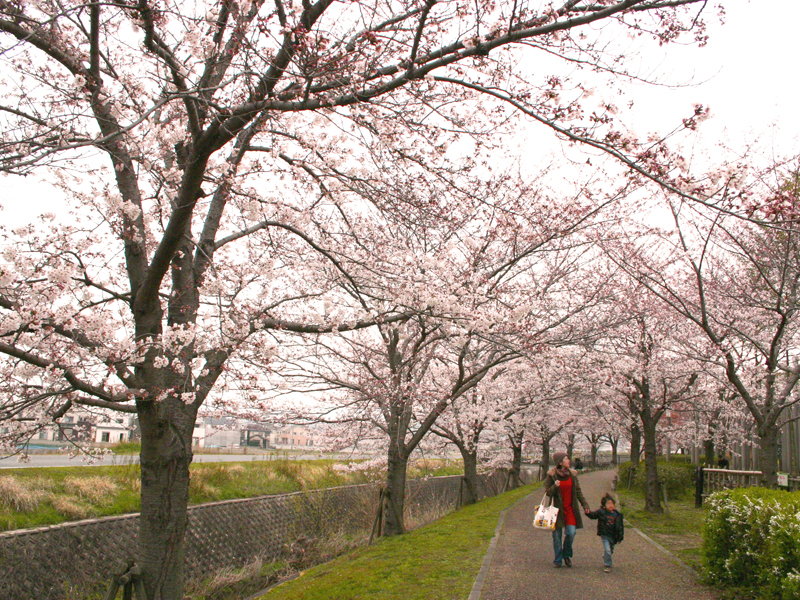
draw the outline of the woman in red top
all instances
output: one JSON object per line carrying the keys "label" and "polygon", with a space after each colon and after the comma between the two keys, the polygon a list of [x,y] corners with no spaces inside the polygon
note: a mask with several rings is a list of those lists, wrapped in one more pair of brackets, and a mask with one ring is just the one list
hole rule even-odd
{"label": "woman in red top", "polygon": [[568,567],[572,567],[573,542],[578,529],[583,528],[581,511],[579,505],[583,508],[583,512],[589,512],[589,506],[582,493],[577,476],[577,471],[570,469],[570,460],[565,452],[556,452],[553,456],[553,461],[556,466],[548,472],[545,481],[545,493],[553,499],[553,505],[559,509],[555,530],[553,531],[554,561],[554,566],[559,569],[563,564]]}

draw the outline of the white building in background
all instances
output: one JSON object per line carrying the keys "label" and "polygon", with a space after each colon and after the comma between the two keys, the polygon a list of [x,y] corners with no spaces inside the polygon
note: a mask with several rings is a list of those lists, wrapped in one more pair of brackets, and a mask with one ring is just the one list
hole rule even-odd
{"label": "white building in background", "polygon": [[289,426],[283,428],[275,429],[270,436],[270,443],[272,447],[283,449],[306,449],[314,447],[313,436],[309,430],[300,426]]}
{"label": "white building in background", "polygon": [[241,430],[241,426],[238,420],[225,418],[221,419],[217,419],[209,417],[204,417],[196,422],[193,433],[193,446],[198,447],[231,448],[240,446]]}
{"label": "white building in background", "polygon": [[29,444],[36,445],[58,447],[70,442],[86,442],[104,445],[111,445],[131,441],[132,434],[136,429],[136,419],[135,415],[112,413],[105,415],[78,409],[62,417],[57,424],[48,425],[34,435]]}
{"label": "white building in background", "polygon": [[309,449],[314,447],[313,435],[308,429],[298,426],[279,427],[228,418],[216,419],[209,417],[205,417],[197,420],[193,433],[193,446],[200,448],[218,448],[251,447],[265,449]]}
{"label": "white building in background", "polygon": [[130,441],[130,437],[132,425],[129,421],[126,425],[126,419],[122,418],[103,420],[96,423],[92,431],[92,438],[95,443],[102,443],[115,444]]}

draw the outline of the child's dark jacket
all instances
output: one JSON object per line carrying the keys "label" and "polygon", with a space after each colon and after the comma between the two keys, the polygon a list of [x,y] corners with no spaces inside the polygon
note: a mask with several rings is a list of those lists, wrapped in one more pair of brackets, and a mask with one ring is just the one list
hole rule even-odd
{"label": "child's dark jacket", "polygon": [[609,538],[615,543],[621,543],[624,537],[624,529],[623,516],[618,510],[608,511],[604,508],[589,512],[587,516],[591,519],[598,520],[597,533],[598,536],[604,536]]}

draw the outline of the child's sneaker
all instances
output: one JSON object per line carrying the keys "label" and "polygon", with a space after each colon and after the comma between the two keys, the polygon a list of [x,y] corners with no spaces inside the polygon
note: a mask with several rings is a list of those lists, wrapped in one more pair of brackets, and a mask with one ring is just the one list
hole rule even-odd
{"label": "child's sneaker", "polygon": [[606,573],[610,573],[611,571],[611,567],[607,566],[604,567],[604,572]]}

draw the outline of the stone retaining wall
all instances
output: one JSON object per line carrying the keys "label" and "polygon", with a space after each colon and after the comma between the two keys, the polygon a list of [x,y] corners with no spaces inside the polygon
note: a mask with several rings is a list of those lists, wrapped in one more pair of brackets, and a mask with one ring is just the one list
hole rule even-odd
{"label": "stone retaining wall", "polygon": [[[377,483],[211,503],[190,507],[186,544],[186,576],[193,579],[202,578],[222,569],[240,567],[260,556],[273,560],[289,555],[291,543],[302,536],[313,539],[325,539],[342,534],[370,533],[375,518],[379,493]],[[58,600],[84,598],[91,589],[95,594],[107,586],[113,572],[135,553],[138,524],[138,513],[120,516],[93,519],[40,528],[0,533],[0,600]],[[434,519],[457,508],[460,500],[461,476],[409,480],[407,487],[406,518],[420,524]],[[501,492],[505,482],[504,474],[481,476],[480,497],[492,496]]]}

